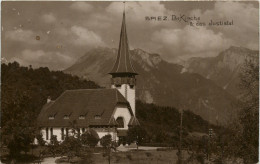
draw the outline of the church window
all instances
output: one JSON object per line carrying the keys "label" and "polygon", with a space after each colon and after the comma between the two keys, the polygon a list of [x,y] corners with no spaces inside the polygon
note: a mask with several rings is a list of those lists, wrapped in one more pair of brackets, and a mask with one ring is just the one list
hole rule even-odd
{"label": "church window", "polygon": [[64,140],[64,128],[61,128],[61,139]]}
{"label": "church window", "polygon": [[68,127],[67,129],[66,127],[66,137],[68,137],[69,131]]}
{"label": "church window", "polygon": [[77,129],[78,137],[80,137],[80,128]]}
{"label": "church window", "polygon": [[124,128],[124,121],[123,117],[118,117],[116,120],[116,121],[118,124],[118,128]]}
{"label": "church window", "polygon": [[99,115],[95,115],[95,119],[101,119],[101,116]]}
{"label": "church window", "polygon": [[85,116],[84,115],[80,115],[79,118],[80,119],[85,119]]}
{"label": "church window", "polygon": [[69,116],[68,115],[64,115],[64,119],[69,119]]}
{"label": "church window", "polygon": [[50,128],[50,135],[52,138],[53,134],[53,128]]}
{"label": "church window", "polygon": [[46,129],[46,140],[50,139],[49,138],[48,135],[49,137],[48,128],[46,128]]}

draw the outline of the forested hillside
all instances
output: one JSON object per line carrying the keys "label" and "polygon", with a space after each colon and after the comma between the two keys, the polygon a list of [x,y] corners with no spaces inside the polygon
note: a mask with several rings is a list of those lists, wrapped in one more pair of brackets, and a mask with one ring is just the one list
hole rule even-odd
{"label": "forested hillside", "polygon": [[1,110],[2,116],[1,123],[4,124],[6,120],[5,118],[9,118],[10,117],[5,115],[8,109],[8,114],[12,114],[11,110],[15,109],[10,105],[16,102],[16,105],[20,103],[18,97],[26,99],[26,104],[23,104],[28,108],[24,109],[20,109],[26,111],[29,113],[33,112],[34,117],[38,115],[42,107],[46,102],[48,96],[55,100],[63,91],[70,89],[91,88],[96,88],[100,87],[94,82],[80,79],[78,77],[69,75],[64,73],[60,71],[50,71],[47,67],[43,68],[34,69],[20,66],[17,62],[13,62],[15,63],[3,64],[1,66],[1,99],[2,97],[1,106],[2,106]]}
{"label": "forested hillside", "polygon": [[[136,108],[137,116],[140,123],[147,133],[147,137],[145,142],[156,143],[165,143],[166,145],[171,144],[176,146],[178,144],[179,140],[180,117],[180,113],[177,108],[169,107],[164,107],[153,104],[149,104],[141,102],[142,101],[137,101]],[[198,132],[203,135],[208,133],[209,128],[213,128],[216,133],[220,128],[220,127],[210,124],[206,121],[201,118],[200,116],[195,114],[190,111],[183,111],[183,134],[185,139],[189,134],[194,132]]]}

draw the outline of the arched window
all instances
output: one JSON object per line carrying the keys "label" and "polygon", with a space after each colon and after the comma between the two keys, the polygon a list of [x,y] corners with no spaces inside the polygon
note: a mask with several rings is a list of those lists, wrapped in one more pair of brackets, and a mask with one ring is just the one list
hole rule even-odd
{"label": "arched window", "polygon": [[118,128],[124,128],[124,121],[123,117],[118,117],[116,120],[116,121],[118,124]]}
{"label": "arched window", "polygon": [[64,139],[64,128],[61,128],[61,135],[62,133],[61,138],[63,141]]}
{"label": "arched window", "polygon": [[70,136],[69,135],[69,130],[70,129],[66,128],[66,137]]}
{"label": "arched window", "polygon": [[50,139],[49,138],[48,128],[46,128],[46,140]]}
{"label": "arched window", "polygon": [[50,137],[54,136],[53,135],[53,128],[50,128]]}

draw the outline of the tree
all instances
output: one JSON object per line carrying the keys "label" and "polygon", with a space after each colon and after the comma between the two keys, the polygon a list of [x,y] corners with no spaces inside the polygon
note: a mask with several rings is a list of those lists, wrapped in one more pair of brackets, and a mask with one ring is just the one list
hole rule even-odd
{"label": "tree", "polygon": [[37,133],[36,136],[37,141],[39,148],[40,146],[39,156],[38,156],[41,161],[43,157],[43,154],[44,156],[46,152],[47,150],[48,149],[43,149],[44,145],[45,147],[46,142],[43,138],[43,136],[41,132],[39,131],[38,135]]}
{"label": "tree", "polygon": [[112,142],[112,138],[110,134],[103,136],[100,140],[100,144],[105,148],[106,148],[110,147]]}
{"label": "tree", "polygon": [[76,156],[80,156],[80,153],[82,149],[82,144],[79,138],[78,138],[74,136],[69,136],[67,137],[66,137],[64,141],[61,144],[61,148],[62,154],[67,156],[68,158],[69,163],[71,159]]}
{"label": "tree", "polygon": [[255,60],[247,60],[245,63],[240,76],[241,81],[240,86],[244,93],[240,100],[240,111],[236,120],[231,124],[229,128],[232,132],[229,137],[230,137],[230,141],[228,146],[226,152],[228,152],[229,156],[233,156],[238,157],[243,159],[244,163],[258,163],[258,156],[259,122],[259,91],[259,66],[258,59]]}
{"label": "tree", "polygon": [[138,147],[142,142],[144,139],[146,135],[146,131],[142,128],[139,126],[135,126],[130,128],[129,129],[127,133],[127,142],[130,143],[136,142],[137,148],[138,150]]}
{"label": "tree", "polygon": [[100,140],[100,144],[104,147],[105,151],[103,155],[104,156],[108,156],[108,160],[109,164],[110,164],[111,158],[111,150],[117,151],[116,150],[116,146],[117,146],[115,142],[112,141],[112,136],[110,134],[103,136]]}
{"label": "tree", "polygon": [[16,90],[15,94],[9,91],[14,88],[5,86],[10,89],[2,90],[2,94],[6,94],[4,95],[8,97],[2,97],[2,116],[1,120],[2,132],[2,137],[1,137],[3,144],[5,144],[9,150],[9,156],[13,159],[17,159],[22,151],[26,153],[30,150],[30,146],[33,142],[36,135],[37,129],[33,120],[34,114],[30,109],[32,108],[28,106],[30,98],[26,92],[21,92]]}
{"label": "tree", "polygon": [[96,131],[92,129],[87,129],[86,132],[84,132],[81,136],[81,141],[83,145],[86,145],[91,147],[95,147],[97,144],[99,140],[99,137]]}
{"label": "tree", "polygon": [[48,146],[48,152],[50,152],[53,156],[54,157],[59,154],[60,154],[61,150],[61,147],[59,141],[58,142],[57,137],[56,135],[52,135],[50,139],[50,142]]}
{"label": "tree", "polygon": [[241,135],[243,147],[242,153],[243,153],[242,157],[245,163],[250,163],[259,161],[258,160],[258,156],[259,122],[259,69],[259,64],[254,62],[255,61],[246,61],[241,77],[241,87],[245,92],[242,102],[242,106],[241,111],[239,116],[239,120],[241,125],[242,130],[240,135]]}
{"label": "tree", "polygon": [[43,146],[47,143],[46,142],[43,138],[43,137],[42,133],[38,133],[36,136],[37,142],[39,146]]}

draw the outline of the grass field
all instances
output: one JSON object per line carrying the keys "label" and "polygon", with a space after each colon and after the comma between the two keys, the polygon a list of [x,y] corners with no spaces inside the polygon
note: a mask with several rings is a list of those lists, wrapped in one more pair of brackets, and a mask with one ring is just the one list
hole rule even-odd
{"label": "grass field", "polygon": [[[177,160],[177,150],[164,150],[160,151],[156,150],[133,150],[129,151],[123,152],[116,151],[118,152],[111,152],[111,158],[110,163],[113,164],[176,164]],[[85,164],[91,163],[90,162],[94,164],[108,164],[108,157],[103,155],[103,149],[101,148],[95,148],[94,150],[93,148],[91,155],[89,155],[86,159],[73,161],[76,163]],[[44,164],[54,164],[55,162],[60,161],[57,163],[68,163],[67,160],[66,160],[62,162],[59,160],[61,158],[59,157],[54,158],[50,156],[49,157],[45,157],[43,161],[41,162]],[[35,149],[33,152],[29,152],[28,155],[32,155],[33,154],[37,156],[38,156],[40,149]],[[184,151],[183,158],[183,159],[187,158],[187,153],[186,155]],[[28,162],[33,163],[31,158]],[[26,163],[26,159],[22,160]]]}
{"label": "grass field", "polygon": [[[154,150],[150,151],[141,151],[121,152],[115,152],[111,154],[111,163],[133,164],[176,164],[177,160],[176,150],[166,151],[159,151]],[[97,153],[92,155],[92,159],[93,163],[102,164],[108,164],[108,157],[103,157],[103,154],[101,153]]]}

